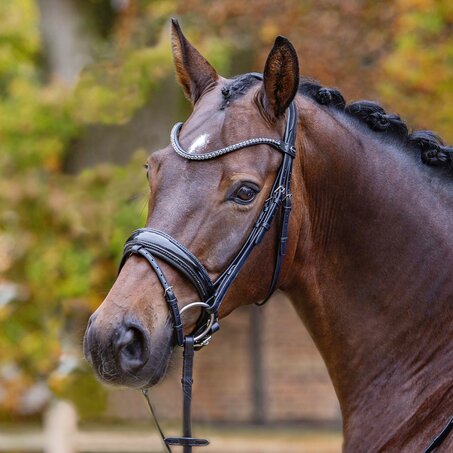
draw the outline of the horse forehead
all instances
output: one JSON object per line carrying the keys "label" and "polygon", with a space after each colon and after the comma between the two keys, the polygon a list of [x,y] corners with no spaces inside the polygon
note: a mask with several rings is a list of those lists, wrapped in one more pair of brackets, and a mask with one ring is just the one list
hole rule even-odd
{"label": "horse forehead", "polygon": [[[169,146],[159,157],[157,184],[156,188],[159,193],[159,198],[182,199],[190,200],[195,194],[197,199],[203,199],[223,190],[239,178],[247,178],[246,175],[251,175],[256,181],[265,181],[269,175],[273,174],[281,159],[281,154],[266,145],[261,145],[247,148],[213,159],[202,161],[185,159],[180,156]],[[211,142],[209,134],[205,139],[203,132],[198,136],[202,139],[195,139],[195,143],[203,146],[207,143],[208,148],[204,151],[212,151],[215,140]]]}
{"label": "horse forehead", "polygon": [[212,150],[212,146],[219,145],[219,134],[223,129],[225,121],[225,112],[217,110],[212,110],[208,111],[201,111],[192,115],[186,123],[185,122],[179,135],[179,140],[184,149],[190,153],[200,153]]}
{"label": "horse forehead", "polygon": [[251,89],[241,97],[225,105],[220,86],[204,96],[182,128],[179,139],[185,150],[189,152],[201,152],[212,151],[214,146],[219,147],[228,146],[235,142],[251,138],[252,131],[260,131],[264,134],[267,130],[267,126],[259,112],[256,104],[253,100],[256,89]]}
{"label": "horse forehead", "polygon": [[223,171],[222,161],[193,161],[185,159],[176,154],[174,150],[170,148],[163,158],[159,168],[158,184],[157,188],[160,196],[180,199],[184,198],[190,200],[195,193],[200,193],[204,187],[216,187],[223,176]]}
{"label": "horse forehead", "polygon": [[[279,138],[279,133],[275,131],[270,131],[253,101],[253,88],[241,98],[233,102],[227,108],[221,108],[221,94],[220,88],[208,93],[195,108],[189,119],[184,124],[178,136],[181,145],[187,152],[195,154],[202,154],[258,136],[271,136],[275,138]],[[188,198],[195,191],[199,191],[205,186],[218,187],[225,176],[244,171],[255,170],[259,173],[265,173],[269,162],[265,157],[269,154],[264,150],[254,147],[249,150],[244,150],[233,153],[214,160],[200,161],[193,161],[184,159],[178,156],[170,146],[165,151],[159,159],[163,185],[159,184],[160,188],[165,190],[166,194],[177,194],[183,191]],[[277,154],[274,150],[270,155]]]}

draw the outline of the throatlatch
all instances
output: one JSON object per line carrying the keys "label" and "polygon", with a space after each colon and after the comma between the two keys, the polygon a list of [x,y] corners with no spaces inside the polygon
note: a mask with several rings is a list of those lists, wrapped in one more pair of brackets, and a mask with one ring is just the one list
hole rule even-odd
{"label": "throatlatch", "polygon": [[[187,153],[180,144],[178,136],[183,123],[176,124],[171,131],[171,144],[177,154],[186,159],[200,161],[213,159],[247,147],[266,144],[282,153],[283,158],[268,197],[248,237],[238,253],[219,277],[213,282],[201,262],[185,247],[175,239],[163,232],[152,228],[143,228],[135,231],[126,242],[120,266],[120,270],[131,255],[139,255],[146,259],[157,276],[163,288],[164,294],[173,322],[176,343],[184,348],[183,376],[182,380],[183,400],[183,437],[165,438],[156,418],[146,390],[144,394],[168,452],[171,452],[170,445],[184,446],[184,453],[191,453],[193,446],[208,445],[208,440],[192,438],[191,417],[192,375],[194,351],[208,344],[212,335],[219,329],[218,314],[220,306],[228,290],[238,275],[251,252],[262,240],[266,232],[270,229],[277,212],[281,207],[280,231],[273,277],[267,294],[262,304],[268,300],[276,288],[286,250],[291,204],[290,184],[293,160],[296,154],[295,144],[297,125],[297,110],[292,102],[287,111],[286,125],[283,140],[262,137],[254,138],[210,152],[201,154]],[[180,309],[173,289],[167,280],[155,257],[165,261],[183,274],[197,290],[200,300],[189,304]],[[201,308],[202,312],[194,332],[190,336],[184,337],[181,313],[192,308]],[[263,75],[254,72],[255,77],[261,80]]]}

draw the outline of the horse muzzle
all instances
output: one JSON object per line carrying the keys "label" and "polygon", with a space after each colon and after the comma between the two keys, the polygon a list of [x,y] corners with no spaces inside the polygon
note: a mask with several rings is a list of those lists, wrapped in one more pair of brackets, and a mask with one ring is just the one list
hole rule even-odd
{"label": "horse muzzle", "polygon": [[93,368],[100,379],[110,384],[124,385],[129,387],[142,388],[154,385],[162,378],[166,370],[171,352],[171,328],[166,336],[168,341],[157,340],[153,341],[146,328],[137,322],[125,319],[113,326],[109,323],[104,323],[94,314],[91,318],[86,330],[83,343],[84,355]]}

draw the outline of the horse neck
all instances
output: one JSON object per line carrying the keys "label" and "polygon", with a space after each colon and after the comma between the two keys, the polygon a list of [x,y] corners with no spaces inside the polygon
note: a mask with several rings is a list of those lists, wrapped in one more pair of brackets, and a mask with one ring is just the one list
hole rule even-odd
{"label": "horse neck", "polygon": [[[383,445],[413,424],[423,423],[412,417],[431,399],[435,407],[451,389],[451,374],[453,370],[452,325],[451,305],[453,290],[451,271],[453,264],[451,231],[452,221],[441,194],[426,184],[420,171],[415,168],[412,158],[390,147],[315,107],[303,105],[301,154],[296,164],[294,187],[300,232],[298,248],[286,289],[324,358],[340,401],[344,421],[345,445],[354,451],[363,439],[365,425],[367,438],[376,445]],[[432,437],[435,433],[427,425],[425,433],[418,425],[419,436]],[[437,414],[433,422],[442,423],[442,414]],[[425,406],[424,417],[434,416]],[[322,125],[322,130],[317,130],[316,125]]]}

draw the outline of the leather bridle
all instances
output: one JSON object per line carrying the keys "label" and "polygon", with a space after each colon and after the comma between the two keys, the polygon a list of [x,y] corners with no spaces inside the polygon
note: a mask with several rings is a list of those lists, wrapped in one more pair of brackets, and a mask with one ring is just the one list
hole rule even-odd
{"label": "leather bridle", "polygon": [[[190,453],[193,446],[208,445],[208,440],[193,438],[191,432],[191,421],[190,408],[192,388],[192,372],[194,349],[198,349],[208,344],[212,335],[219,329],[218,312],[225,295],[238,275],[253,249],[260,243],[271,226],[277,212],[281,208],[280,230],[274,270],[271,283],[267,295],[261,304],[265,303],[276,289],[286,250],[291,204],[290,184],[293,160],[296,154],[295,144],[297,125],[297,111],[293,102],[287,110],[286,126],[282,140],[264,137],[253,138],[211,152],[196,154],[185,152],[179,141],[179,132],[183,123],[176,123],[171,132],[171,144],[175,152],[185,159],[199,161],[210,160],[238,150],[258,145],[268,145],[282,153],[283,158],[268,197],[248,237],[238,253],[218,278],[213,282],[203,265],[190,251],[174,238],[159,230],[151,228],[142,228],[135,231],[126,242],[122,259],[119,268],[119,272],[131,255],[138,255],[147,260],[162,286],[165,298],[172,318],[176,343],[184,348],[183,380],[183,437],[173,438],[165,438],[155,418],[156,423],[164,441],[167,451],[171,451],[169,445],[184,446],[184,453]],[[189,304],[180,309],[173,289],[155,258],[163,260],[182,273],[194,286],[201,300]],[[184,337],[181,313],[192,308],[202,308],[202,313],[192,334]],[[144,393],[154,417],[154,413],[146,389]],[[262,80],[262,74],[252,73],[255,78]]]}

